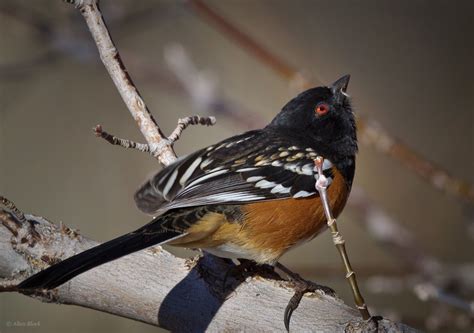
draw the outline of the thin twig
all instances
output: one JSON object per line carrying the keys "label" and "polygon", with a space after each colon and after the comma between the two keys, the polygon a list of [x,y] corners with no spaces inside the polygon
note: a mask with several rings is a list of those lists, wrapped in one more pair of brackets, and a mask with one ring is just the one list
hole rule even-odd
{"label": "thin twig", "polygon": [[108,132],[104,131],[101,125],[98,125],[93,129],[96,136],[102,138],[108,142],[113,145],[118,145],[125,148],[129,148],[138,150],[142,152],[146,152],[149,153],[150,149],[148,144],[140,143],[135,142],[127,139],[123,139],[110,134]]}
{"label": "thin twig", "polygon": [[441,303],[444,303],[452,306],[467,312],[471,315],[474,315],[474,301],[467,301],[462,299],[457,296],[443,290],[432,283],[428,282],[424,282],[416,285],[413,289],[418,298],[423,301],[436,300]]}
{"label": "thin twig", "polygon": [[315,161],[315,166],[318,173],[318,178],[316,182],[316,188],[320,195],[327,221],[328,226],[331,231],[333,241],[339,252],[344,264],[346,271],[346,277],[349,281],[356,305],[360,312],[363,318],[367,320],[371,317],[366,304],[359,289],[355,273],[352,268],[345,248],[345,242],[342,236],[338,230],[336,220],[333,216],[330,208],[326,190],[328,185],[328,181],[323,172],[322,166],[324,159],[320,156],[318,156]]}
{"label": "thin twig", "polygon": [[398,257],[403,260],[404,268],[425,276],[429,276],[440,272],[442,265],[440,261],[424,252],[420,247],[419,243],[412,232],[405,227],[398,221],[388,214],[377,204],[370,199],[362,188],[352,188],[351,195],[348,204],[360,218],[358,220],[371,237],[381,247],[389,253]]}
{"label": "thin twig", "polygon": [[215,117],[209,116],[211,117],[202,117],[198,115],[193,115],[195,116],[189,116],[184,118],[180,118],[178,121],[178,125],[168,138],[169,143],[173,143],[179,139],[184,129],[185,129],[190,125],[201,125],[210,126],[215,125],[216,121]]}
{"label": "thin twig", "polygon": [[18,221],[18,222],[23,223],[27,222],[23,212],[17,208],[15,204],[10,200],[5,197],[0,195],[0,203],[6,208],[13,214],[14,214]]}
{"label": "thin twig", "polygon": [[[213,74],[211,70],[206,69],[202,70],[197,68],[191,57],[182,45],[178,44],[172,44],[164,48],[164,58],[169,70],[174,74],[173,80],[180,85],[180,90],[184,92],[191,100],[193,108],[204,113],[212,111],[213,114],[232,118],[232,124],[245,129],[255,128],[265,126],[266,122],[265,118],[257,112],[248,109],[242,104],[231,101],[223,97],[224,95],[220,90],[217,76]],[[149,74],[152,69],[150,68],[145,71]],[[143,67],[144,63],[142,60],[139,64]],[[169,77],[166,82],[172,81]]]}
{"label": "thin twig", "polygon": [[390,156],[395,159],[400,161],[409,169],[429,183],[435,188],[447,194],[457,196],[469,202],[474,203],[474,186],[463,180],[454,177],[441,167],[428,160],[393,136],[377,122],[371,119],[359,117],[358,122],[358,132],[360,141],[365,144],[374,148],[379,152]]}

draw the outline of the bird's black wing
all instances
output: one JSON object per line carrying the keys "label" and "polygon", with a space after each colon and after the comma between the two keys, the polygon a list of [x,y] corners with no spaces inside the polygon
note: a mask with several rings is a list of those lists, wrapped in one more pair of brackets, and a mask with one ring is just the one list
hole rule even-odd
{"label": "bird's black wing", "polygon": [[[21,283],[18,289],[54,288],[78,275],[95,267],[141,249],[185,236],[187,231],[181,225],[188,225],[198,221],[199,210],[173,210],[179,208],[200,206],[205,210],[216,204],[237,204],[293,197],[297,198],[317,195],[315,185],[317,174],[314,169],[314,160],[318,154],[312,149],[288,140],[283,142],[280,136],[272,136],[262,131],[253,131],[231,138],[182,158],[160,172],[143,186],[137,193],[135,197],[138,206],[146,212],[156,214],[168,213],[158,217],[143,227],[71,257],[36,274]],[[331,164],[327,159],[323,168],[327,177],[331,180]]]}
{"label": "bird's black wing", "polygon": [[[314,166],[314,160],[318,154],[312,148],[296,144],[290,140],[284,141],[279,137],[263,131],[251,131],[241,135],[233,137],[184,157],[162,170],[140,188],[135,195],[135,200],[139,209],[150,214],[161,214],[171,209],[216,204],[236,204],[287,198],[298,198],[317,195],[315,184],[317,176]],[[332,163],[326,159],[323,168],[330,183],[332,179]]]}

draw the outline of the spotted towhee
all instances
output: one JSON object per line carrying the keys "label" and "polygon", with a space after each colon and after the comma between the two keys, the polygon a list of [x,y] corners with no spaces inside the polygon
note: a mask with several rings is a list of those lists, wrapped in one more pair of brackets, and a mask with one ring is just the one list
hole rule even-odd
{"label": "spotted towhee", "polygon": [[230,138],[181,158],[161,171],[139,189],[135,196],[136,203],[142,211],[156,216],[150,223],[136,230],[73,256],[40,272],[25,280],[17,287],[21,290],[40,288],[52,289],[88,270],[136,251],[158,244],[166,244],[189,248],[198,248],[220,257],[249,259],[260,264],[274,264],[289,249],[313,238],[325,228],[326,222],[322,204],[315,186],[318,175],[313,162],[318,155],[324,157],[323,172],[329,181],[328,194],[330,206],[335,217],[341,212],[349,195],[354,175],[357,146],[355,120],[346,91],[350,76],[344,76],[330,86],[313,88],[303,92],[286,104],[278,115],[263,129],[250,131]]}

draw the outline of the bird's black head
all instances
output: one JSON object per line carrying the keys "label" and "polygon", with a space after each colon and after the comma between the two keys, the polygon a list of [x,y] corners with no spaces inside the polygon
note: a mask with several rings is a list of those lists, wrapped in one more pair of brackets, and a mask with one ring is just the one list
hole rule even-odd
{"label": "bird's black head", "polygon": [[357,151],[356,129],[354,116],[351,106],[349,98],[346,92],[350,77],[346,75],[327,87],[318,87],[307,90],[301,93],[286,104],[281,111],[273,120],[268,127],[280,131],[284,131],[300,137],[310,144],[320,153],[328,158],[343,159],[346,157],[353,157]]}

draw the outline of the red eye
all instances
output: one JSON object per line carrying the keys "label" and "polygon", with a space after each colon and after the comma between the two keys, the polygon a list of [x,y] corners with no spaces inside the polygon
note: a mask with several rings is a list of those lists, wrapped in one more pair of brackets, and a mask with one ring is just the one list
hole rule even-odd
{"label": "red eye", "polygon": [[326,114],[329,110],[329,105],[328,105],[325,103],[321,103],[317,105],[315,111],[318,115],[322,115]]}

